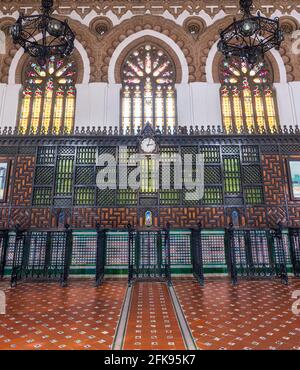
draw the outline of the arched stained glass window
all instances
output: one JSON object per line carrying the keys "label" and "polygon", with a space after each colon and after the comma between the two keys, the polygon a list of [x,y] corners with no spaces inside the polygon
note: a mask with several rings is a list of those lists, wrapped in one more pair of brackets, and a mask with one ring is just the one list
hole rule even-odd
{"label": "arched stained glass window", "polygon": [[172,128],[176,125],[177,119],[177,115],[175,81],[175,67],[170,57],[159,47],[148,44],[137,48],[127,57],[122,69],[122,78],[123,82],[122,97],[122,127],[124,131],[129,130],[137,131],[137,129],[145,126],[149,122],[153,127],[158,128],[163,132],[168,128]]}
{"label": "arched stained glass window", "polygon": [[22,98],[19,119],[19,132],[22,134],[31,133],[36,134],[40,132],[57,134],[62,133],[72,133],[74,126],[76,92],[75,85],[75,78],[76,74],[73,62],[69,62],[59,58],[51,57],[47,63],[42,66],[35,62],[31,62],[26,72],[24,88],[21,93]]}
{"label": "arched stained glass window", "polygon": [[278,125],[277,112],[275,100],[275,94],[272,88],[272,83],[269,70],[264,62],[260,62],[254,66],[250,66],[246,61],[236,58],[223,61],[221,67],[221,100],[224,128],[226,132],[241,132],[245,130],[248,132],[276,131]]}

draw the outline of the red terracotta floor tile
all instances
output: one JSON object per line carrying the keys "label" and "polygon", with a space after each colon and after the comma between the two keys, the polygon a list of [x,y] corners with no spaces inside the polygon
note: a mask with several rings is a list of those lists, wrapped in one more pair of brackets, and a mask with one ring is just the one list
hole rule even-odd
{"label": "red terracotta floor tile", "polygon": [[62,288],[56,283],[31,283],[19,284],[16,288],[10,289],[6,284],[5,288],[7,303],[6,315],[0,315],[0,349],[110,349],[113,341],[127,287],[126,281],[106,281],[98,288],[93,287],[93,281],[88,280],[70,281],[69,287]]}
{"label": "red terracotta floor tile", "polygon": [[[31,283],[19,284],[17,288],[11,290],[7,281],[0,281],[0,289],[6,291],[7,301],[7,315],[0,315],[0,349],[111,349],[126,290],[126,280],[106,280],[102,286],[94,289],[92,280],[71,280],[68,288],[60,288],[57,283]],[[234,287],[225,279],[207,279],[204,289],[193,279],[174,279],[175,289],[196,343],[199,349],[300,349],[300,317],[293,314],[291,308],[293,302],[292,292],[300,289],[300,281],[291,279],[288,287],[277,281],[240,281],[239,285]],[[168,289],[165,284],[156,282],[139,282],[134,285],[132,299],[124,342],[124,349],[185,349],[184,343]]]}
{"label": "red terracotta floor tile", "polygon": [[176,350],[185,349],[184,343],[168,289],[166,284],[158,282],[136,282],[133,288],[132,298],[123,349],[129,350],[140,349],[153,349]]}
{"label": "red terracotta floor tile", "polygon": [[178,280],[174,282],[175,290],[197,345],[199,349],[255,349],[259,350],[274,349],[300,349],[300,317],[292,314],[292,292],[300,289],[300,280],[291,279],[288,287],[277,281],[240,281],[239,285],[233,287],[230,282],[224,279],[208,280],[203,288],[193,279]]}

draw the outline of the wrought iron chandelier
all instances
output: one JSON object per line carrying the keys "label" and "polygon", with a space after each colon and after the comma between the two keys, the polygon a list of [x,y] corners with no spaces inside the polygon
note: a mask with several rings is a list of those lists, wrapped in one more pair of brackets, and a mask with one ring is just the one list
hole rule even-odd
{"label": "wrought iron chandelier", "polygon": [[240,6],[243,13],[243,16],[241,20],[234,19],[234,22],[225,29],[220,32],[220,39],[218,46],[219,51],[223,53],[227,57],[236,56],[247,60],[251,64],[255,64],[259,59],[263,59],[264,55],[271,49],[274,48],[279,49],[280,45],[284,38],[283,36],[283,32],[280,27],[278,18],[272,19],[261,16],[259,11],[256,16],[251,14],[253,4],[253,0],[240,0]]}
{"label": "wrought iron chandelier", "polygon": [[42,0],[42,14],[26,16],[22,13],[16,23],[11,27],[10,32],[15,43],[21,45],[30,56],[37,58],[40,64],[45,64],[47,59],[51,56],[58,55],[62,57],[70,55],[74,48],[75,35],[66,21],[62,21],[50,16],[53,11],[53,0]]}

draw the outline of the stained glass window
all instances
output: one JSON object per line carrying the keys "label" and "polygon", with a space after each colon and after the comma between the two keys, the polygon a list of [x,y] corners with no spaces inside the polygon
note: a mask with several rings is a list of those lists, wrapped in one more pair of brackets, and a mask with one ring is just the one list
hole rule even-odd
{"label": "stained glass window", "polygon": [[40,65],[34,61],[30,63],[26,72],[26,77],[24,86],[22,92],[22,98],[20,111],[19,130],[21,134],[31,133],[36,134],[40,132],[56,134],[63,133],[70,134],[73,130],[74,124],[76,92],[75,85],[75,68],[73,62],[64,60],[59,58],[51,57],[45,65]]}
{"label": "stained glass window", "polygon": [[275,95],[271,83],[270,72],[265,62],[260,62],[254,66],[249,65],[246,61],[236,58],[223,61],[221,65],[221,102],[224,128],[226,132],[236,132],[240,133],[245,130],[249,132],[277,131],[278,121],[276,111]]}
{"label": "stained glass window", "polygon": [[122,99],[122,124],[123,130],[136,131],[149,123],[154,127],[160,129],[163,133],[166,129],[175,127],[177,121],[176,104],[175,75],[175,68],[174,64],[168,55],[161,48],[148,44],[135,49],[127,58],[123,66],[122,75],[123,80]]}

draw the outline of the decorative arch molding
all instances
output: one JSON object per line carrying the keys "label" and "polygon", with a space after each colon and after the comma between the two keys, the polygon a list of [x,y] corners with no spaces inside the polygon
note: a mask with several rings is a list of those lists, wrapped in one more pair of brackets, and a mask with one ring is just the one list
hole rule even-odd
{"label": "decorative arch molding", "polygon": [[[285,38],[281,45],[280,52],[281,57],[285,64],[287,73],[287,79],[289,82],[297,80],[298,82],[300,79],[300,71],[298,67],[300,61],[299,32],[299,20],[293,16],[289,16],[285,15],[285,16],[280,17],[280,23],[283,28]],[[295,54],[295,46],[297,51]],[[293,32],[296,31],[296,34]]]}
{"label": "decorative arch molding", "polygon": [[[222,58],[223,60],[223,55],[218,51],[217,46],[218,40],[212,47],[209,54],[207,58],[206,69],[206,75],[208,83],[219,83],[219,68]],[[287,82],[287,76],[285,66],[279,52],[275,50],[271,50],[273,51],[268,52],[266,56],[269,65],[270,65],[274,83],[283,83]]]}
{"label": "decorative arch molding", "polygon": [[[75,49],[71,57],[73,58],[76,64],[78,73],[77,79],[77,83],[89,83],[90,75],[90,69],[89,60],[86,52],[82,45],[75,39]],[[20,48],[17,52],[11,63],[9,71],[8,80],[8,84],[22,84],[23,80],[24,67],[25,67],[30,59],[30,56],[24,53],[23,49]]]}
{"label": "decorative arch molding", "polygon": [[132,49],[137,48],[143,44],[149,43],[160,47],[166,51],[169,55],[173,61],[175,66],[176,72],[176,83],[188,83],[189,80],[188,67],[187,63],[183,54],[176,44],[174,45],[172,40],[165,36],[160,34],[153,31],[141,31],[129,37],[120,44],[115,51],[111,59],[111,62],[109,66],[108,79],[109,83],[115,83],[120,84],[122,81],[121,73],[123,64],[125,59]]}
{"label": "decorative arch molding", "polygon": [[175,53],[181,65],[182,75],[182,82],[189,82],[196,81],[196,72],[194,46],[195,42],[192,36],[187,34],[184,29],[173,21],[167,20],[160,16],[153,16],[148,15],[144,16],[136,16],[123,22],[108,33],[103,42],[103,48],[101,51],[101,58],[100,63],[101,67],[100,74],[100,81],[105,82],[116,82],[115,74],[116,64],[122,51],[132,43],[143,37],[152,37],[154,41],[162,42],[168,47],[169,53]]}
{"label": "decorative arch molding", "polygon": [[9,27],[15,23],[15,18],[9,17],[5,17],[0,19],[0,30],[4,33],[5,37],[5,54],[0,55],[0,82],[3,83],[7,83],[8,81],[8,75],[11,62],[11,61],[17,52],[18,50],[17,46],[14,44],[10,36],[9,35]]}

